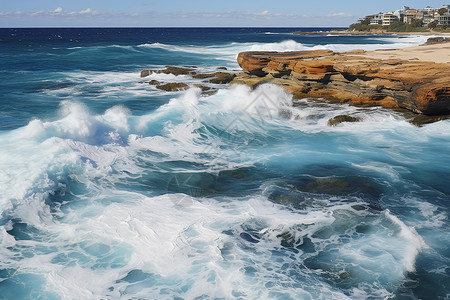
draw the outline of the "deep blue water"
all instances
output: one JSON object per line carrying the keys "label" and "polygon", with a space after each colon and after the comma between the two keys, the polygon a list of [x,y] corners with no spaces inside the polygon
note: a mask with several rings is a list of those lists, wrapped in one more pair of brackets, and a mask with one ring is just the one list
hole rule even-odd
{"label": "deep blue water", "polygon": [[[292,35],[298,28],[53,28],[49,29],[0,29],[0,299],[292,299],[447,299],[450,294],[449,231],[450,120],[442,121],[420,127],[412,126],[401,114],[381,108],[359,108],[304,99],[295,101],[279,87],[267,84],[250,91],[247,87],[220,85],[217,94],[205,95],[192,86],[203,81],[186,75],[153,74],[145,79],[139,76],[142,69],[161,69],[165,66],[195,66],[199,73],[216,71],[219,66],[239,72],[235,58],[239,52],[249,50],[271,50],[278,51],[320,49],[336,50],[397,48],[422,44],[427,37]],[[188,83],[192,88],[186,91],[163,92],[148,84],[149,80]],[[350,114],[362,118],[361,122],[327,126],[328,119],[341,114]]]}

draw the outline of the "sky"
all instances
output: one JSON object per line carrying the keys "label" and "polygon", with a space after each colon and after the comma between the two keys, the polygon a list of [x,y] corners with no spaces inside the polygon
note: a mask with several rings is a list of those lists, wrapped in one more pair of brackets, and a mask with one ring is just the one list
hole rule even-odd
{"label": "sky", "polygon": [[198,27],[346,27],[361,17],[370,14],[395,10],[405,5],[414,8],[423,8],[427,6],[438,8],[447,3],[433,0],[425,1],[418,0],[404,1],[380,0],[374,1],[358,0],[259,0],[108,0],[14,0],[0,0],[0,27],[6,28],[19,27]]}

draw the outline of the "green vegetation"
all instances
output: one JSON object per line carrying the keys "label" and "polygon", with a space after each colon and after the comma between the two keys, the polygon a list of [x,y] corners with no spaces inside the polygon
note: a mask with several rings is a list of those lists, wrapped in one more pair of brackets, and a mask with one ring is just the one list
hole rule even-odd
{"label": "green vegetation", "polygon": [[[428,31],[423,26],[422,20],[412,20],[411,24],[404,23],[399,21],[392,22],[390,26],[373,25],[369,25],[361,23],[356,23],[349,26],[348,31],[354,31],[369,32],[372,30],[379,30],[383,29],[389,32],[424,32]],[[436,27],[437,23],[435,26]]]}
{"label": "green vegetation", "polygon": [[387,32],[424,32],[428,30],[421,26],[423,26],[423,24],[421,20],[414,20],[410,23],[412,24],[404,23],[399,21],[393,22],[388,26],[387,27],[386,26]]}
{"label": "green vegetation", "polygon": [[449,9],[443,8],[441,8],[437,11],[439,15],[443,15],[444,14],[449,11],[447,10]]}
{"label": "green vegetation", "polygon": [[432,30],[435,32],[450,33],[450,28],[444,27],[437,27]]}
{"label": "green vegetation", "polygon": [[433,21],[428,24],[428,25],[429,28],[433,29],[437,27],[438,23],[438,21],[436,20]]}
{"label": "green vegetation", "polygon": [[350,31],[357,31],[368,32],[372,30],[377,30],[382,29],[382,26],[380,25],[370,25],[358,23],[354,23],[356,24],[351,24],[348,29]]}
{"label": "green vegetation", "polygon": [[439,21],[435,20],[431,22],[426,26],[429,28],[433,30],[433,31],[440,32],[450,32],[450,28],[449,28],[446,26],[438,26],[438,22]]}

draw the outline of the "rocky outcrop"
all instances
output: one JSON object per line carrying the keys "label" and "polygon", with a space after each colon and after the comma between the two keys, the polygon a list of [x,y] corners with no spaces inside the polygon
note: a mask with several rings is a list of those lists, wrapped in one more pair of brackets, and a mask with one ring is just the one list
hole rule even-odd
{"label": "rocky outcrop", "polygon": [[364,51],[359,50],[342,53],[337,53],[327,50],[283,52],[246,52],[240,53],[237,59],[245,74],[240,74],[231,82],[246,84],[253,87],[263,82],[272,82],[281,86],[298,98],[323,98],[340,102],[361,105],[378,105],[390,108],[405,108],[415,112],[430,115],[442,115],[450,113],[450,64],[394,59],[379,59],[366,56]]}
{"label": "rocky outcrop", "polygon": [[152,74],[154,72],[151,70],[142,70],[140,74],[140,77],[143,78],[148,76]]}
{"label": "rocky outcrop", "polygon": [[200,79],[208,79],[205,81],[211,83],[216,84],[226,84],[232,81],[236,76],[236,75],[232,73],[222,72],[216,72],[214,73],[200,73],[192,75],[193,78]]}
{"label": "rocky outcrop", "polygon": [[184,83],[177,82],[175,83],[169,83],[161,85],[156,86],[156,88],[161,90],[168,91],[179,91],[188,89],[189,87],[188,85]]}
{"label": "rocky outcrop", "polygon": [[426,42],[427,45],[435,44],[448,43],[450,42],[450,37],[431,37],[433,38],[428,38]]}
{"label": "rocky outcrop", "polygon": [[182,75],[191,75],[196,74],[195,69],[195,67],[184,67],[166,66],[165,69],[159,70],[142,70],[140,74],[141,78],[147,77],[148,76],[154,73],[159,74],[172,74],[177,76]]}
{"label": "rocky outcrop", "polygon": [[358,122],[362,120],[360,118],[347,115],[339,115],[337,116],[332,118],[328,120],[328,125],[331,126],[336,126],[341,123],[348,122]]}
{"label": "rocky outcrop", "polygon": [[[183,75],[191,77],[195,79],[200,79],[202,83],[196,83],[191,86],[199,88],[202,90],[202,95],[210,95],[216,93],[218,88],[216,85],[228,84],[236,77],[236,74],[227,72],[227,67],[217,67],[218,72],[210,73],[199,73],[196,66],[185,66],[181,67],[171,66],[166,66],[165,69],[153,70],[143,70],[140,74],[141,78],[147,77],[153,74],[171,74],[177,76]],[[145,82],[155,87],[158,89],[170,92],[173,92],[185,90],[189,88],[188,84],[181,82],[161,82],[155,79]]]}

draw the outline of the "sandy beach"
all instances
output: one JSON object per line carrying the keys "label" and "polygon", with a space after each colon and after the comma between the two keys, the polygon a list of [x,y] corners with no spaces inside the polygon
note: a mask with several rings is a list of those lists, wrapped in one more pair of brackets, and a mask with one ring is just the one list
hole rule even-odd
{"label": "sandy beach", "polygon": [[360,54],[366,57],[381,59],[396,59],[418,61],[422,61],[440,63],[450,63],[450,43],[441,43],[443,44],[423,45],[419,46],[400,49],[368,51]]}

